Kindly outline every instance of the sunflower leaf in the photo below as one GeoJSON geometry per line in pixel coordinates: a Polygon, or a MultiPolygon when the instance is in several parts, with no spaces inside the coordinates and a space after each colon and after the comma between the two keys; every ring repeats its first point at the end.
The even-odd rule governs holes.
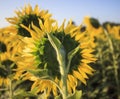
{"type": "Polygon", "coordinates": [[[69,52],[67,57],[68,57],[67,70],[68,73],[69,71],[71,61],[74,56],[79,50],[79,46],[76,47],[76,48],[69,52]]]}
{"type": "Polygon", "coordinates": [[[61,76],[61,79],[63,83],[62,90],[65,95],[67,95],[67,79],[66,81],[67,77],[66,66],[66,60],[65,59],[66,53],[62,44],[59,40],[60,39],[56,39],[58,38],[56,37],[52,34],[46,34],[48,35],[48,39],[55,50],[56,51],[57,59],[59,63],[60,72],[61,76]]]}
{"type": "Polygon", "coordinates": [[[47,34],[48,36],[48,38],[51,44],[55,50],[57,55],[57,59],[59,63],[60,66],[65,66],[65,56],[66,54],[64,48],[62,44],[59,40],[60,39],[58,39],[52,34],[47,34]]]}
{"type": "Polygon", "coordinates": [[[80,90],[76,90],[75,93],[74,93],[67,97],[67,99],[81,99],[82,95],[82,91],[80,90]]]}
{"type": "Polygon", "coordinates": [[[13,96],[13,99],[24,99],[29,97],[30,98],[34,98],[38,97],[34,94],[30,92],[21,91],[21,92],[13,96]]]}
{"type": "Polygon", "coordinates": [[[59,96],[55,96],[55,99],[62,99],[61,96],[62,95],[57,95],[59,96]]]}
{"type": "Polygon", "coordinates": [[[73,58],[74,55],[78,52],[79,48],[79,46],[77,46],[77,47],[68,53],[68,58],[69,60],[73,58]]]}
{"type": "Polygon", "coordinates": [[[27,71],[31,73],[35,76],[40,78],[44,78],[44,79],[49,77],[48,72],[48,70],[46,69],[40,69],[32,70],[28,69],[27,71]]]}

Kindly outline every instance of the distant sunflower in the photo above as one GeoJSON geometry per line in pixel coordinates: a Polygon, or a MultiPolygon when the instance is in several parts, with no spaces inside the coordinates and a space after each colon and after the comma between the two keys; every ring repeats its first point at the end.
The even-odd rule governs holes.
{"type": "MultiPolygon", "coordinates": [[[[40,22],[41,29],[40,29],[32,23],[32,27],[35,30],[33,30],[23,25],[21,26],[30,32],[31,36],[31,38],[24,38],[23,40],[26,44],[26,46],[22,53],[22,57],[19,61],[18,59],[18,66],[19,66],[17,70],[16,78],[22,77],[25,79],[29,79],[35,81],[32,87],[32,89],[36,87],[38,87],[38,88],[37,92],[41,92],[46,91],[47,95],[49,95],[51,91],[52,91],[54,95],[57,95],[58,94],[58,90],[54,84],[49,80],[35,77],[30,71],[33,70],[45,70],[44,74],[47,71],[48,76],[52,77],[56,83],[62,86],[60,78],[61,78],[60,70],[58,61],[57,60],[56,52],[55,50],[48,39],[47,33],[49,34],[53,34],[54,36],[58,38],[64,47],[66,52],[66,55],[71,51],[77,47],[79,46],[79,50],[78,51],[73,58],[71,62],[71,63],[67,78],[67,84],[68,92],[70,93],[74,92],[77,85],[78,81],[80,81],[86,85],[86,79],[88,79],[88,74],[92,75],[94,70],[88,65],[91,63],[96,61],[96,59],[92,53],[94,51],[90,46],[90,45],[92,41],[85,36],[84,33],[80,33],[80,26],[76,26],[70,21],[64,28],[64,21],[63,23],[59,28],[56,21],[53,25],[53,23],[52,21],[48,19],[49,20],[45,20],[44,25],[40,20],[39,24],[40,22]]],[[[66,62],[68,62],[67,55],[66,57],[66,62]]]]}
{"type": "Polygon", "coordinates": [[[17,29],[12,25],[5,27],[0,29],[0,33],[4,31],[4,33],[12,33],[17,34],[17,29]]]}
{"type": "Polygon", "coordinates": [[[7,45],[10,43],[11,39],[10,34],[6,33],[8,34],[0,33],[0,60],[3,60],[10,56],[9,50],[10,51],[13,49],[9,46],[7,45]]]}
{"type": "Polygon", "coordinates": [[[39,28],[40,28],[39,21],[40,19],[44,24],[44,22],[46,19],[51,17],[51,14],[48,13],[48,11],[42,10],[40,10],[37,4],[33,10],[32,7],[29,3],[27,6],[26,6],[21,10],[15,11],[15,12],[17,16],[16,16],[12,18],[6,18],[8,22],[14,25],[15,26],[10,26],[12,27],[7,29],[10,30],[16,31],[17,29],[17,33],[22,36],[29,37],[31,37],[30,33],[25,29],[21,27],[21,24],[25,25],[26,27],[30,27],[32,29],[31,25],[32,21],[36,27],[37,26],[39,28]]]}
{"type": "Polygon", "coordinates": [[[13,70],[17,68],[17,65],[14,63],[15,62],[9,59],[5,59],[5,60],[0,61],[0,87],[1,85],[8,86],[10,81],[11,80],[13,79],[9,77],[11,76],[16,72],[13,70]]]}
{"type": "Polygon", "coordinates": [[[8,60],[10,57],[10,53],[8,52],[12,51],[12,47],[8,46],[9,45],[11,41],[10,34],[8,34],[0,33],[0,86],[3,85],[8,85],[9,83],[8,73],[10,73],[7,71],[11,70],[8,68],[11,66],[7,66],[11,64],[8,64],[12,62],[8,61],[8,60]],[[9,62],[6,62],[7,61],[9,62]]]}
{"type": "Polygon", "coordinates": [[[11,73],[12,75],[13,71],[13,67],[15,70],[16,66],[14,62],[15,60],[16,55],[17,57],[22,48],[20,47],[22,46],[18,46],[22,44],[23,47],[23,45],[20,41],[19,43],[19,39],[18,36],[11,33],[7,33],[7,32],[1,30],[0,37],[0,86],[2,85],[6,85],[4,86],[8,85],[9,79],[10,79],[9,77],[11,73]]]}
{"type": "Polygon", "coordinates": [[[83,21],[84,25],[85,23],[86,29],[92,38],[93,37],[98,37],[98,38],[102,37],[103,38],[104,37],[103,33],[103,29],[98,20],[97,19],[86,16],[83,21]]]}
{"type": "Polygon", "coordinates": [[[120,26],[119,25],[117,26],[112,26],[109,24],[107,24],[106,28],[109,34],[116,38],[116,39],[120,39],[120,26]]]}

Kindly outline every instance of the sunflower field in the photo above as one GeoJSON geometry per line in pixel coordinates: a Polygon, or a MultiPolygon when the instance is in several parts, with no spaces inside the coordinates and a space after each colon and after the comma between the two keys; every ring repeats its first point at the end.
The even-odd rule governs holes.
{"type": "Polygon", "coordinates": [[[29,4],[19,10],[15,11],[16,16],[11,17],[6,19],[10,24],[10,25],[0,29],[0,99],[120,99],[120,24],[118,24],[107,22],[100,24],[98,20],[94,18],[88,16],[84,17],[82,22],[78,27],[72,19],[68,21],[67,23],[65,19],[59,27],[57,20],[52,18],[52,14],[47,11],[39,9],[38,4],[34,8],[29,4]]]}

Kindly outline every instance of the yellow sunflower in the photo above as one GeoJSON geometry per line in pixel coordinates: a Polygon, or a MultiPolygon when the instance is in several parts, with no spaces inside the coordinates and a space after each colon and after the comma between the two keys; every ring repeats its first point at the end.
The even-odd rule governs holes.
{"type": "Polygon", "coordinates": [[[37,92],[46,92],[48,96],[52,90],[54,95],[60,94],[59,93],[57,85],[61,87],[63,86],[63,81],[62,83],[61,78],[60,67],[57,59],[57,55],[55,50],[51,44],[48,38],[48,34],[50,34],[57,38],[60,41],[64,48],[66,53],[65,58],[66,64],[70,64],[68,62],[68,54],[76,48],[77,48],[77,52],[76,53],[72,59],[70,65],[69,70],[67,74],[67,87],[68,93],[72,93],[75,92],[76,86],[77,86],[79,81],[80,81],[86,85],[86,79],[88,79],[89,78],[87,74],[92,75],[94,71],[89,65],[91,63],[96,61],[96,59],[93,54],[92,54],[94,50],[92,49],[91,44],[94,44],[90,38],[85,35],[85,33],[80,33],[80,30],[81,26],[76,26],[70,21],[65,27],[65,22],[59,27],[58,28],[57,22],[52,22],[51,20],[47,19],[43,24],[41,20],[39,22],[41,29],[40,29],[36,26],[33,23],[32,26],[33,30],[23,25],[21,25],[21,26],[31,33],[31,38],[24,38],[23,40],[26,44],[26,46],[22,53],[21,58],[17,61],[18,66],[17,73],[15,77],[16,79],[20,78],[33,80],[34,82],[32,89],[37,88],[37,92]],[[53,82],[50,80],[46,78],[49,77],[55,81],[53,82]],[[35,74],[35,72],[33,71],[40,72],[35,74]]]}
{"type": "Polygon", "coordinates": [[[11,78],[14,73],[15,73],[14,69],[18,67],[17,66],[14,62],[15,61],[11,61],[13,60],[9,58],[6,59],[1,61],[0,59],[0,86],[9,86],[11,80],[14,80],[11,78]],[[11,76],[11,77],[10,78],[10,76],[11,76]]]}
{"type": "Polygon", "coordinates": [[[11,38],[9,33],[2,33],[1,31],[0,36],[0,60],[3,60],[10,56],[9,50],[10,52],[12,49],[13,48],[7,45],[10,43],[12,36],[11,38]]]}
{"type": "Polygon", "coordinates": [[[9,76],[13,71],[14,66],[16,69],[16,66],[14,62],[15,61],[15,57],[17,57],[21,51],[22,50],[22,46],[23,46],[22,42],[20,42],[19,36],[11,33],[7,33],[6,31],[2,30],[1,29],[0,36],[0,86],[3,85],[8,85],[9,79],[10,79],[9,76]]]}
{"type": "Polygon", "coordinates": [[[8,75],[8,71],[6,70],[10,70],[8,68],[10,67],[5,65],[6,64],[5,60],[6,61],[9,59],[10,55],[9,51],[12,51],[12,47],[8,46],[11,40],[10,38],[10,34],[8,34],[0,33],[0,86],[3,85],[8,85],[9,83],[8,84],[9,80],[7,77],[8,75]]]}
{"type": "Polygon", "coordinates": [[[13,25],[11,25],[0,29],[0,33],[4,31],[4,33],[12,33],[17,34],[17,29],[15,29],[13,25]]]}
{"type": "Polygon", "coordinates": [[[106,27],[108,32],[108,33],[117,39],[120,39],[120,26],[119,25],[117,26],[112,26],[109,24],[108,23],[106,27]]]}
{"type": "Polygon", "coordinates": [[[14,33],[17,33],[22,36],[29,37],[31,37],[30,33],[26,30],[27,29],[22,28],[20,24],[22,24],[26,26],[27,27],[31,27],[32,30],[31,23],[32,22],[33,22],[35,26],[36,26],[40,28],[39,24],[39,20],[41,20],[44,24],[44,20],[46,20],[46,19],[51,17],[51,14],[48,13],[48,11],[42,10],[40,10],[37,4],[33,10],[32,7],[29,3],[28,5],[27,5],[23,8],[22,9],[22,10],[15,11],[16,14],[17,15],[11,18],[6,18],[8,22],[12,24],[12,25],[14,25],[9,28],[8,29],[8,30],[12,30],[13,32],[17,30],[18,31],[14,33]]]}
{"type": "Polygon", "coordinates": [[[85,23],[86,29],[92,38],[93,37],[104,38],[103,28],[102,27],[97,19],[86,16],[83,21],[84,25],[85,23]]]}

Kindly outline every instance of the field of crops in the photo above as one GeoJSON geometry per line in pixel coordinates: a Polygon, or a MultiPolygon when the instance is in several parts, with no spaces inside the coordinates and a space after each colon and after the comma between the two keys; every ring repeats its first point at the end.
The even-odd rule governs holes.
{"type": "Polygon", "coordinates": [[[6,19],[6,21],[10,23],[10,25],[0,29],[0,99],[120,99],[120,24],[108,22],[105,22],[101,25],[98,20],[94,18],[87,16],[84,17],[82,22],[79,26],[75,24],[74,19],[67,22],[65,19],[59,27],[57,20],[52,18],[52,14],[45,10],[41,10],[37,4],[34,8],[29,4],[19,10],[15,10],[15,16],[6,19]]]}

